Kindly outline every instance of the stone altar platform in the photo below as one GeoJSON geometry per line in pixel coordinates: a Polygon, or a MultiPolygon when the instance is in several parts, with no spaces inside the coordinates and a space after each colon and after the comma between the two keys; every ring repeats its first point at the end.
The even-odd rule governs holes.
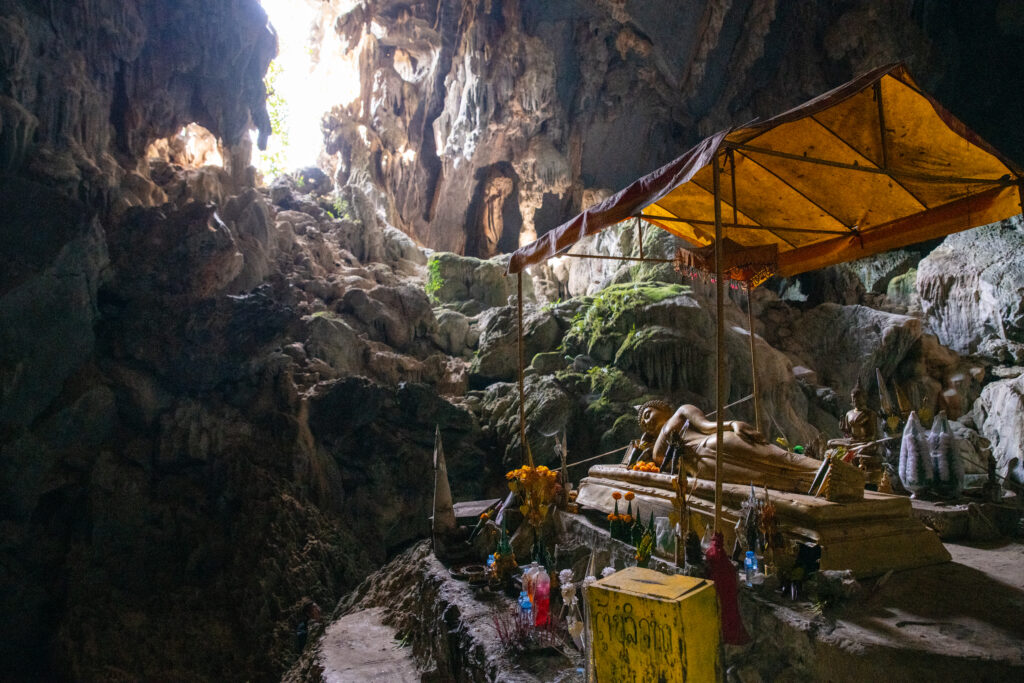
{"type": "MultiPolygon", "coordinates": [[[[914,516],[910,498],[867,491],[862,501],[840,503],[810,496],[768,489],[768,493],[776,507],[776,515],[785,538],[795,542],[820,546],[821,552],[820,569],[852,570],[858,578],[880,575],[890,570],[903,570],[950,561],[950,555],[937,535],[914,516]]],[[[633,492],[633,508],[645,520],[653,510],[654,515],[675,518],[676,502],[676,476],[672,475],[628,470],[624,465],[596,465],[580,483],[576,501],[583,509],[609,513],[614,509],[613,492],[633,492]]],[[[714,520],[714,481],[691,479],[689,485],[692,489],[687,506],[691,527],[700,533],[714,520]]],[[[726,547],[731,547],[734,527],[740,515],[742,502],[749,497],[749,485],[722,484],[722,509],[726,547]]],[[[759,489],[756,494],[762,498],[765,490],[759,489]]],[[[620,502],[620,512],[625,512],[624,504],[620,502]]]]}
{"type": "MultiPolygon", "coordinates": [[[[725,646],[726,680],[732,683],[751,683],[763,681],[899,681],[906,683],[949,681],[1024,681],[1024,622],[1020,618],[1024,605],[1024,543],[1005,539],[996,543],[967,545],[945,544],[952,561],[893,573],[887,580],[865,579],[860,594],[840,606],[822,611],[805,599],[793,601],[772,591],[740,585],[739,600],[743,620],[753,639],[747,646],[725,646]]],[[[597,567],[611,565],[620,569],[633,563],[631,545],[609,538],[608,532],[583,515],[558,512],[559,543],[597,553],[597,567]]],[[[674,565],[654,557],[650,566],[660,571],[675,572],[674,565]]]]}

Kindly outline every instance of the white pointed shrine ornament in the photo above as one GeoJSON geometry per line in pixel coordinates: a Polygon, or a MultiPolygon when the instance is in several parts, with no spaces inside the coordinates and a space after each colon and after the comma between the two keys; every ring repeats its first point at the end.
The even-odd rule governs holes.
{"type": "Polygon", "coordinates": [[[437,549],[437,537],[452,533],[457,528],[450,486],[447,474],[446,465],[440,431],[438,426],[436,430],[433,460],[434,468],[434,486],[433,509],[431,529],[435,550],[437,549]]]}

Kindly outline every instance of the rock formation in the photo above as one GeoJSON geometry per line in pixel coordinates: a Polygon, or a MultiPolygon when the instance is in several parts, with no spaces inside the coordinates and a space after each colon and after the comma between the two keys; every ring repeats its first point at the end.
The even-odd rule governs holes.
{"type": "MultiPolygon", "coordinates": [[[[308,168],[257,189],[247,130],[270,133],[262,80],[276,41],[256,0],[74,0],[46,3],[0,0],[0,447],[0,678],[273,680],[297,658],[293,632],[310,599],[327,609],[366,575],[428,532],[432,440],[440,426],[456,498],[483,497],[504,489],[503,469],[519,461],[514,282],[504,276],[503,252],[657,165],[710,129],[776,112],[879,62],[907,55],[925,78],[948,84],[964,77],[934,36],[953,27],[915,2],[884,8],[852,0],[817,12],[799,3],[698,3],[679,13],[652,2],[365,2],[344,14],[324,2],[318,58],[328,60],[327,45],[360,46],[363,95],[325,116],[326,171],[308,168]]],[[[1004,470],[1019,466],[1019,380],[988,384],[987,368],[1020,360],[1019,310],[998,292],[1020,292],[1019,273],[991,256],[1016,243],[1017,223],[986,229],[985,249],[967,250],[952,240],[918,264],[920,253],[821,276],[834,284],[799,303],[766,288],[753,296],[760,388],[773,433],[801,443],[835,427],[847,385],[881,367],[920,401],[956,400],[971,419],[951,426],[980,458],[987,435],[1004,470]],[[986,308],[948,292],[995,284],[986,308]]],[[[554,434],[567,430],[571,460],[619,447],[636,435],[631,405],[646,396],[665,395],[709,405],[710,290],[701,282],[681,282],[670,268],[563,260],[525,277],[528,438],[539,462],[552,464],[554,434]]],[[[750,393],[745,295],[736,291],[727,306],[731,396],[750,393]]],[[[588,248],[610,254],[670,254],[673,241],[662,232],[629,227],[594,238],[588,248]]],[[[732,413],[750,420],[749,404],[732,413]]]]}
{"type": "Polygon", "coordinates": [[[1018,216],[1004,222],[968,232],[949,236],[918,265],[917,289],[926,319],[941,343],[960,352],[982,352],[1002,360],[1024,362],[1024,348],[1019,344],[1024,335],[1024,225],[1018,216]]]}
{"type": "Polygon", "coordinates": [[[335,107],[324,120],[327,160],[337,182],[361,189],[391,223],[433,248],[487,257],[530,241],[580,209],[588,193],[615,191],[672,158],[712,131],[777,114],[866,70],[894,61],[906,60],[922,85],[938,93],[966,122],[1013,157],[1024,151],[1011,111],[1021,96],[1006,84],[1020,81],[1020,10],[1005,2],[983,3],[971,10],[948,3],[808,3],[703,1],[685,4],[619,0],[547,2],[543,0],[407,2],[372,0],[347,11],[323,3],[314,50],[322,65],[333,57],[332,50],[357,50],[363,90],[361,99],[335,107]],[[983,106],[997,97],[1006,102],[1003,106],[983,106]],[[984,99],[960,94],[984,92],[984,99]]]}
{"type": "Polygon", "coordinates": [[[0,677],[89,680],[103,677],[273,680],[294,657],[293,629],[305,600],[331,605],[366,574],[428,529],[430,456],[434,429],[440,425],[460,495],[479,496],[491,470],[474,418],[439,395],[463,393],[467,366],[434,345],[438,326],[422,284],[426,257],[403,233],[386,226],[333,216],[345,202],[312,194],[315,184],[290,180],[256,191],[248,161],[250,126],[269,134],[262,76],[275,51],[275,37],[257,2],[102,2],[0,3],[0,218],[5,234],[0,292],[0,478],[3,576],[0,580],[0,677]]]}

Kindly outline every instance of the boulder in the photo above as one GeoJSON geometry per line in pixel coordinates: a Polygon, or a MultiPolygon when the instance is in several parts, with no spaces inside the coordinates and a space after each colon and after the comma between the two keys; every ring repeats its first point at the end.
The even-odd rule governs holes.
{"type": "MultiPolygon", "coordinates": [[[[516,378],[518,370],[518,318],[516,309],[513,305],[486,311],[478,321],[480,332],[479,350],[472,364],[471,373],[478,384],[493,381],[510,381],[516,378]]],[[[534,305],[527,305],[524,310],[524,363],[528,363],[537,353],[555,350],[562,338],[561,329],[555,316],[549,311],[534,305]]]]}
{"type": "MultiPolygon", "coordinates": [[[[506,275],[508,256],[485,260],[462,256],[447,252],[436,252],[430,255],[427,263],[428,277],[426,287],[427,294],[437,303],[466,307],[467,304],[475,304],[475,310],[465,310],[470,314],[478,313],[484,307],[504,306],[510,303],[509,297],[514,297],[517,291],[516,277],[506,275]]],[[[531,278],[525,272],[523,278],[524,301],[534,300],[531,278]]]]}
{"type": "Polygon", "coordinates": [[[1024,218],[1017,216],[1008,220],[949,236],[944,242],[921,261],[918,267],[917,289],[925,319],[942,344],[963,353],[973,353],[987,341],[995,339],[1024,343],[1024,218]]]}
{"type": "MultiPolygon", "coordinates": [[[[607,287],[618,270],[625,262],[604,259],[570,258],[565,259],[564,291],[571,297],[591,295],[607,287]]],[[[572,249],[573,253],[594,254],[609,256],[630,255],[635,241],[635,231],[632,227],[632,223],[627,223],[624,227],[609,229],[582,239],[572,249]]],[[[650,232],[664,232],[656,229],[649,229],[650,232]]]]}
{"type": "Polygon", "coordinates": [[[436,328],[436,321],[428,300],[422,289],[412,283],[395,286],[378,286],[368,290],[349,289],[342,298],[340,311],[352,313],[369,331],[372,339],[384,342],[401,352],[408,352],[415,341],[430,336],[436,328]]]}
{"type": "Polygon", "coordinates": [[[990,441],[999,474],[1020,484],[1024,484],[1024,374],[1014,379],[1000,380],[986,385],[974,406],[972,417],[981,434],[990,441]]]}
{"type": "Polygon", "coordinates": [[[436,309],[437,331],[432,339],[437,346],[450,355],[455,356],[461,356],[470,351],[470,319],[456,311],[445,309],[436,309]]]}
{"type": "Polygon", "coordinates": [[[871,387],[875,380],[874,370],[878,367],[886,377],[891,376],[920,338],[923,332],[921,321],[916,318],[884,312],[858,305],[846,306],[827,303],[803,312],[793,311],[790,320],[766,327],[767,340],[772,345],[805,361],[804,364],[818,371],[819,381],[846,395],[859,380],[864,387],[871,387]]]}
{"type": "Polygon", "coordinates": [[[365,344],[352,327],[340,317],[327,313],[310,316],[308,323],[308,337],[305,343],[308,354],[325,361],[340,375],[353,375],[362,373],[365,366],[366,349],[365,344]]]}
{"type": "Polygon", "coordinates": [[[276,254],[280,247],[288,248],[293,237],[292,230],[284,230],[285,235],[281,236],[266,204],[254,190],[250,189],[228,200],[224,209],[224,219],[235,237],[237,248],[241,252],[243,261],[241,270],[228,287],[236,293],[249,291],[263,282],[272,271],[276,254]]]}
{"type": "Polygon", "coordinates": [[[531,361],[529,367],[541,374],[552,374],[565,368],[569,362],[566,358],[564,354],[556,351],[544,352],[536,354],[531,361]]]}
{"type": "MultiPolygon", "coordinates": [[[[570,449],[575,449],[578,445],[572,433],[579,426],[573,418],[578,416],[577,397],[554,376],[534,374],[524,379],[526,425],[526,436],[536,464],[554,467],[558,465],[554,447],[557,436],[563,431],[569,431],[570,449]]],[[[504,467],[512,469],[522,464],[519,413],[518,389],[516,383],[493,383],[483,391],[477,408],[480,419],[489,435],[504,446],[502,461],[504,467]]]]}

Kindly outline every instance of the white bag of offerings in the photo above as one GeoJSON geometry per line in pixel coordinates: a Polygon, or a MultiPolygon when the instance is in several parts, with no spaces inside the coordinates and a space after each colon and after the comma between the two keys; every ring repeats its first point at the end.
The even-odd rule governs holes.
{"type": "Polygon", "coordinates": [[[958,496],[962,489],[964,477],[963,465],[957,452],[956,442],[944,410],[936,416],[929,436],[930,456],[932,461],[935,492],[942,496],[951,497],[958,496]]]}
{"type": "Polygon", "coordinates": [[[903,434],[900,453],[898,474],[903,485],[915,495],[929,488],[932,484],[934,467],[931,455],[931,447],[928,436],[921,424],[916,412],[912,411],[909,416],[903,434]]]}

